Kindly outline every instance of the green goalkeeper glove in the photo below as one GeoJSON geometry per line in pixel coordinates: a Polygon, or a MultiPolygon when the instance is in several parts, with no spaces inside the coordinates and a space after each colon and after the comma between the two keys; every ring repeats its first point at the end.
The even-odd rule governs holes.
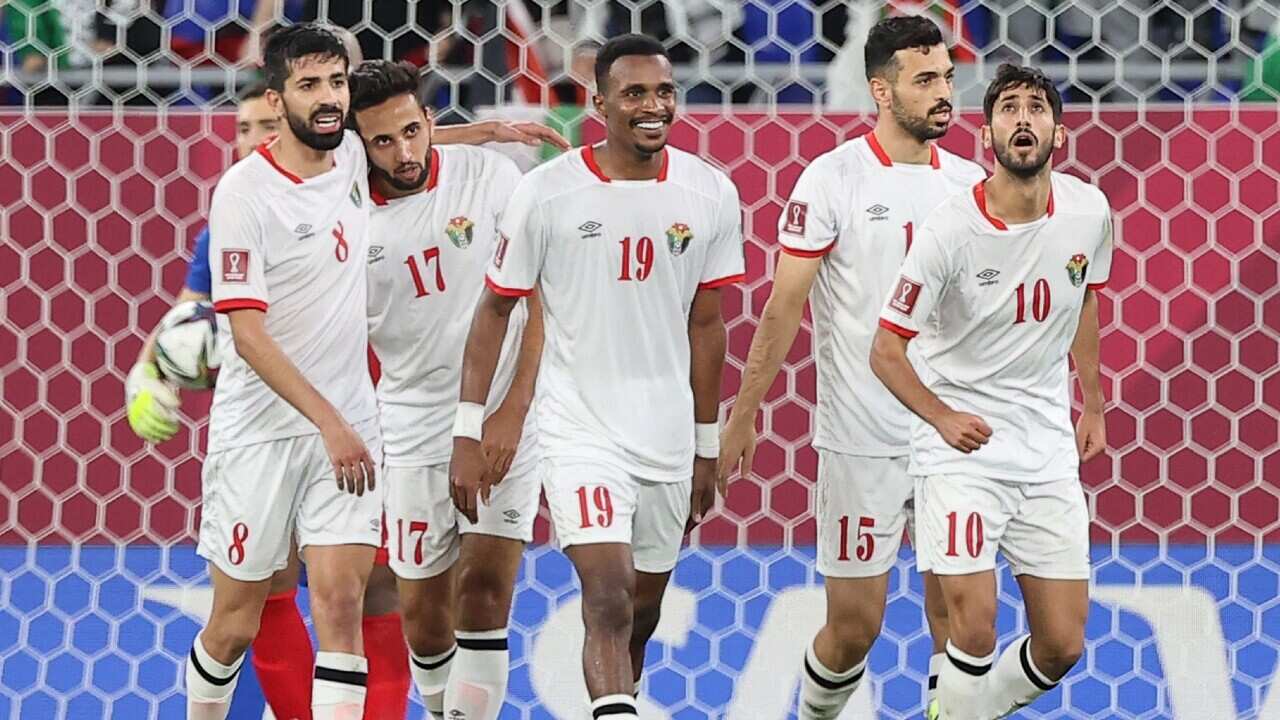
{"type": "Polygon", "coordinates": [[[139,437],[149,442],[158,443],[170,439],[178,430],[178,412],[179,400],[176,392],[170,384],[161,379],[157,365],[149,362],[138,362],[131,370],[126,381],[125,388],[128,420],[131,428],[139,437]]]}

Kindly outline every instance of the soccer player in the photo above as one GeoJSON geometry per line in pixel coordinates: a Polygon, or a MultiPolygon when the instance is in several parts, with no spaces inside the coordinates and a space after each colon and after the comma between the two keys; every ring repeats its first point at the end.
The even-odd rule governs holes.
{"type": "Polygon", "coordinates": [[[645,644],[657,625],[661,600],[687,524],[698,521],[714,504],[718,401],[726,339],[719,289],[744,277],[738,192],[726,176],[698,157],[666,146],[677,98],[670,62],[662,43],[637,34],[609,40],[597,55],[595,108],[606,124],[606,142],[561,156],[529,173],[519,183],[503,215],[498,243],[466,343],[451,465],[455,504],[474,523],[482,506],[493,503],[499,479],[484,458],[482,420],[511,317],[520,299],[537,291],[542,302],[546,337],[535,402],[545,492],[559,543],[574,564],[581,584],[585,636],[582,660],[594,718],[634,717],[645,644]]]}
{"type": "Polygon", "coordinates": [[[541,314],[532,295],[513,310],[486,412],[482,447],[488,471],[501,482],[474,523],[458,514],[450,498],[448,466],[464,346],[471,313],[484,290],[484,272],[495,249],[498,220],[521,175],[512,160],[483,148],[433,146],[433,119],[418,100],[418,71],[412,65],[370,60],[352,72],[352,119],[364,142],[371,168],[370,193],[374,203],[368,261],[368,313],[370,340],[383,372],[377,388],[384,445],[384,475],[391,567],[398,578],[413,676],[428,709],[434,716],[494,720],[501,709],[508,680],[507,625],[522,549],[531,539],[541,490],[530,407],[542,346],[541,314]]]}
{"type": "MultiPolygon", "coordinates": [[[[952,65],[939,28],[924,17],[895,17],[880,21],[870,30],[865,48],[867,79],[879,112],[874,130],[814,159],[801,174],[779,221],[779,254],[772,290],[755,333],[737,399],[723,432],[719,473],[723,483],[740,465],[743,477],[750,473],[755,447],[755,423],[758,410],[794,340],[807,298],[811,298],[818,377],[814,445],[819,457],[817,484],[818,569],[826,577],[827,620],[805,651],[798,709],[800,719],[837,718],[864,676],[867,655],[882,626],[889,572],[896,561],[904,527],[913,525],[913,487],[908,472],[910,413],[886,391],[867,367],[880,305],[892,287],[896,272],[925,216],[949,196],[984,178],[983,169],[934,145],[952,123],[952,65]]],[[[926,612],[936,651],[930,662],[930,700],[946,637],[945,609],[932,574],[925,572],[926,612]]]]}
{"type": "Polygon", "coordinates": [[[1110,210],[1103,192],[1071,176],[1052,172],[1051,154],[1065,143],[1061,99],[1050,78],[1031,68],[1002,64],[984,97],[983,144],[996,155],[995,175],[941,204],[920,230],[884,307],[871,354],[871,367],[890,391],[919,417],[913,424],[910,473],[915,477],[918,546],[922,562],[938,576],[948,609],[950,637],[937,691],[942,718],[980,720],[1003,717],[1053,688],[1081,656],[1088,605],[1088,510],[1079,479],[1079,465],[1100,453],[1105,446],[1104,401],[1099,374],[1098,291],[1109,278],[1112,249],[1110,210]],[[1015,640],[996,660],[996,549],[1003,551],[1022,590],[1031,637],[1015,640]],[[1072,432],[1068,354],[1074,359],[1084,400],[1083,412],[1072,432]],[[916,345],[915,369],[908,359],[908,343],[916,345]]]}
{"type": "Polygon", "coordinates": [[[318,641],[312,695],[313,720],[347,720],[362,716],[368,663],[361,651],[361,601],[381,536],[382,492],[374,477],[380,450],[373,386],[365,371],[367,338],[364,266],[368,217],[367,164],[358,140],[343,131],[348,102],[346,49],[333,31],[311,23],[282,28],[269,37],[265,52],[267,101],[285,120],[276,139],[228,170],[216,186],[210,213],[210,257],[213,264],[212,298],[217,310],[228,315],[235,353],[226,352],[212,406],[209,445],[203,473],[203,516],[197,553],[209,560],[215,598],[208,623],[195,640],[186,671],[189,718],[225,718],[244,650],[256,635],[273,572],[285,568],[293,535],[308,566],[312,609],[318,641]]]}

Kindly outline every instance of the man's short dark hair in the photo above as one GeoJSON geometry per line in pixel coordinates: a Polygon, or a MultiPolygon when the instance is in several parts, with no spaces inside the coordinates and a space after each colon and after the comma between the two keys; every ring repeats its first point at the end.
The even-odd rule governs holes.
{"type": "Polygon", "coordinates": [[[355,113],[378,105],[392,98],[407,94],[417,100],[419,88],[419,72],[417,67],[407,62],[394,62],[379,59],[366,61],[353,70],[350,76],[350,124],[355,127],[355,113]]]}
{"type": "Polygon", "coordinates": [[[1060,122],[1062,114],[1062,98],[1054,82],[1041,71],[1035,68],[1007,63],[999,65],[995,79],[991,82],[986,91],[983,104],[984,116],[989,125],[992,119],[994,107],[1001,94],[1008,90],[1022,87],[1041,91],[1051,107],[1055,123],[1060,122]]]}
{"type": "Polygon", "coordinates": [[[314,55],[324,59],[337,58],[349,64],[349,57],[342,39],[327,24],[311,22],[279,27],[268,35],[264,49],[265,82],[268,87],[279,92],[283,90],[285,82],[290,75],[292,63],[302,58],[314,55]]]}
{"type": "Polygon", "coordinates": [[[238,97],[238,102],[245,102],[258,99],[264,96],[268,88],[265,82],[259,82],[251,85],[240,93],[238,97]]]}
{"type": "Polygon", "coordinates": [[[597,92],[603,93],[606,79],[614,62],[620,58],[628,56],[662,56],[670,62],[669,52],[661,42],[651,37],[640,34],[623,34],[610,39],[597,52],[594,69],[597,92]]]}
{"type": "Polygon", "coordinates": [[[878,77],[892,81],[899,69],[895,56],[898,50],[917,48],[928,49],[944,43],[940,29],[932,20],[921,16],[900,16],[886,18],[876,23],[869,32],[864,49],[865,72],[868,80],[878,77]]]}

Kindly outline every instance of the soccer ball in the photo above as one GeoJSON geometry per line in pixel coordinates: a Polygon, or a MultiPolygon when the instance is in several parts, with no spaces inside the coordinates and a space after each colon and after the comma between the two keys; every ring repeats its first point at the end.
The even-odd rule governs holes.
{"type": "Polygon", "coordinates": [[[188,301],[176,305],[162,318],[156,340],[155,349],[156,360],[161,373],[166,379],[183,388],[192,389],[206,389],[214,386],[220,362],[217,346],[218,331],[215,310],[208,301],[188,301]]]}

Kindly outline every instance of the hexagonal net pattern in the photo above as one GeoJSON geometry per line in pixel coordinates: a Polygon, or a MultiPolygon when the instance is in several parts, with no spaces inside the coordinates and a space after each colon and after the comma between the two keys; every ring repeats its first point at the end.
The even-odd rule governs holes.
{"type": "MultiPolygon", "coordinates": [[[[1083,470],[1093,513],[1094,596],[1085,658],[1058,690],[1024,711],[1024,717],[1211,718],[1280,714],[1280,697],[1268,693],[1280,649],[1276,539],[1280,539],[1280,383],[1274,371],[1280,351],[1280,190],[1274,6],[1259,2],[898,2],[885,11],[878,4],[789,0],[442,3],[396,20],[395,3],[344,3],[288,1],[281,10],[294,19],[320,13],[353,28],[367,55],[404,57],[433,66],[423,90],[443,116],[547,117],[583,143],[602,137],[599,122],[584,116],[575,65],[594,39],[627,28],[665,37],[689,106],[670,141],[725,168],[741,191],[749,281],[724,295],[730,345],[723,395],[732,398],[769,288],[778,213],[801,169],[816,156],[871,128],[859,95],[858,38],[881,12],[928,10],[955,44],[959,104],[973,108],[998,59],[1017,58],[1046,66],[1067,94],[1069,143],[1055,161],[1105,190],[1116,212],[1117,252],[1101,310],[1109,453],[1083,470]]],[[[7,81],[0,95],[24,106],[0,114],[0,595],[0,717],[182,717],[181,666],[207,601],[207,576],[193,552],[208,396],[187,392],[178,437],[154,448],[135,438],[124,419],[122,382],[144,338],[174,299],[218,176],[230,161],[235,119],[225,103],[254,72],[237,61],[253,38],[254,17],[208,2],[102,3],[86,27],[73,2],[30,0],[1,8],[7,81]],[[60,11],[62,34],[40,19],[60,11]]],[[[646,670],[645,708],[674,717],[784,718],[791,707],[799,653],[820,621],[823,598],[813,564],[812,488],[817,456],[809,446],[815,382],[808,320],[767,398],[754,476],[737,482],[722,510],[695,532],[677,570],[646,670]]],[[[545,518],[522,571],[513,622],[513,676],[505,717],[563,717],[580,707],[574,577],[562,554],[547,546],[545,518]]],[[[854,700],[886,717],[918,717],[930,647],[908,550],[893,573],[884,635],[871,654],[872,681],[854,700]]],[[[978,114],[964,113],[942,145],[982,161],[978,114]]],[[[1004,573],[999,624],[1003,642],[1025,631],[1015,582],[1004,573]]],[[[236,718],[260,717],[261,700],[246,676],[236,718]]]]}

